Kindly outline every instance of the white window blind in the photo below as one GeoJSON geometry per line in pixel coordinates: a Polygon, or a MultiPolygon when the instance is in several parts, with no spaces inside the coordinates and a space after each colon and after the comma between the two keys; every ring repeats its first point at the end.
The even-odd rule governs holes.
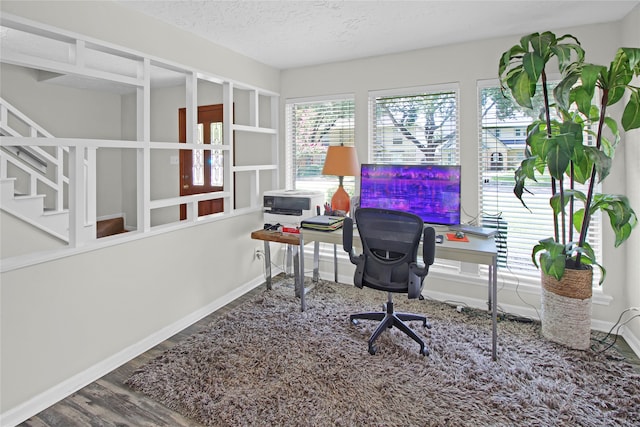
{"type": "Polygon", "coordinates": [[[399,164],[417,164],[422,163],[448,165],[459,165],[459,131],[458,90],[457,85],[446,85],[394,91],[370,92],[370,104],[372,121],[371,136],[371,158],[374,163],[399,164]]]}
{"type": "MultiPolygon", "coordinates": [[[[322,170],[326,156],[328,145],[341,145],[353,146],[355,140],[354,133],[354,113],[355,109],[353,96],[329,99],[313,100],[289,100],[286,104],[287,179],[287,183],[290,188],[325,192],[325,200],[330,200],[337,189],[339,184],[338,177],[321,175],[322,170]]],[[[355,177],[344,177],[343,187],[350,196],[354,195],[355,177]]]]}
{"type": "MultiPolygon", "coordinates": [[[[496,81],[479,85],[479,197],[482,224],[499,228],[497,240],[499,248],[499,261],[500,265],[519,277],[528,276],[539,278],[540,273],[531,260],[531,252],[534,245],[540,240],[554,235],[552,216],[552,210],[549,204],[551,192],[548,177],[538,178],[538,183],[528,182],[526,187],[534,194],[525,194],[524,198],[529,210],[525,208],[513,192],[515,171],[524,157],[527,127],[533,120],[533,112],[527,112],[510,99],[504,99],[496,81]]],[[[601,260],[601,217],[598,213],[592,219],[588,240],[594,249],[599,260],[601,260]]],[[[598,284],[599,270],[594,268],[594,283],[598,284]]],[[[577,185],[577,189],[586,192],[586,186],[577,185]]],[[[577,233],[573,238],[577,241],[577,233]]]]}

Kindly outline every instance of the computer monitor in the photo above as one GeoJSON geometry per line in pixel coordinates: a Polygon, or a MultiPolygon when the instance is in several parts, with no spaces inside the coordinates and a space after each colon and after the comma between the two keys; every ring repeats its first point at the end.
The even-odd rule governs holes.
{"type": "Polygon", "coordinates": [[[441,165],[419,164],[412,165],[400,164],[361,164],[360,206],[399,210],[419,215],[426,224],[451,225],[460,223],[461,189],[461,169],[459,165],[441,165]]]}

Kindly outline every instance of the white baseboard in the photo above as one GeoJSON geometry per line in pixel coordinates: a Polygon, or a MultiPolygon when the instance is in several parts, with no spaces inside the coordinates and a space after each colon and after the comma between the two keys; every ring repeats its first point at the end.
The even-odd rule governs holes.
{"type": "Polygon", "coordinates": [[[263,277],[259,277],[217,299],[206,306],[190,314],[102,361],[38,395],[12,409],[0,414],[0,427],[13,427],[72,394],[167,339],[265,282],[263,277]]]}

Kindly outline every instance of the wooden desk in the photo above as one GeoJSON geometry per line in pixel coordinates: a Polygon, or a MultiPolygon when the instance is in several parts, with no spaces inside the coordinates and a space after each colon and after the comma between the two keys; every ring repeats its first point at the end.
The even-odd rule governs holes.
{"type": "MultiPolygon", "coordinates": [[[[492,359],[497,360],[497,250],[494,238],[485,238],[468,235],[469,242],[449,241],[445,238],[442,244],[436,244],[436,258],[454,260],[484,265],[488,265],[488,303],[492,318],[492,359]]],[[[315,242],[314,255],[314,280],[317,280],[317,262],[319,247],[318,243],[322,242],[342,246],[342,229],[330,232],[326,232],[308,229],[301,229],[300,245],[301,259],[304,258],[304,242],[315,242]]],[[[361,243],[356,229],[354,232],[353,245],[361,248],[361,243]]],[[[302,305],[304,308],[304,295],[302,294],[302,305]]],[[[334,262],[337,255],[334,253],[334,262]]],[[[337,279],[337,271],[335,274],[337,279]]]]}
{"type": "MultiPolygon", "coordinates": [[[[303,246],[300,235],[298,235],[269,230],[258,230],[251,233],[251,238],[257,240],[262,240],[264,243],[266,285],[268,290],[272,289],[271,259],[269,242],[273,242],[287,244],[288,248],[292,248],[294,253],[293,256],[296,296],[299,296],[300,292],[304,293],[304,258],[299,256],[299,252],[298,248],[303,246]]],[[[304,303],[301,308],[304,312],[304,303]]],[[[304,302],[304,295],[302,299],[304,302]]]]}

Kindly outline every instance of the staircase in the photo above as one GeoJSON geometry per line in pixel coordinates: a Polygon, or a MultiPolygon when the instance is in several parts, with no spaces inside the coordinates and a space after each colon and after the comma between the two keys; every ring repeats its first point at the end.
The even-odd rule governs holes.
{"type": "Polygon", "coordinates": [[[64,241],[68,241],[68,232],[69,214],[67,210],[59,210],[45,209],[44,204],[45,195],[23,195],[15,191],[15,184],[16,178],[0,178],[0,204],[3,210],[40,229],[64,241]]]}
{"type": "MultiPolygon", "coordinates": [[[[46,150],[36,146],[3,146],[0,150],[0,205],[3,210],[48,233],[66,242],[69,237],[69,212],[64,207],[64,185],[68,183],[68,178],[63,173],[63,165],[67,150],[61,146],[46,150]],[[40,194],[44,191],[50,196],[40,194]]],[[[0,97],[0,132],[3,136],[24,137],[38,137],[53,138],[53,136],[4,99],[0,97]],[[19,127],[22,131],[14,129],[19,127]]]]}
{"type": "MultiPolygon", "coordinates": [[[[64,172],[66,168],[71,168],[68,148],[55,144],[33,145],[31,138],[45,139],[56,138],[0,96],[0,135],[7,137],[16,137],[16,143],[9,145],[5,142],[0,149],[0,209],[66,242],[70,241],[70,213],[64,206],[69,203],[67,191],[70,187],[69,178],[64,172]]],[[[94,208],[83,204],[83,208],[77,211],[81,215],[79,231],[75,233],[74,245],[81,245],[83,241],[96,238],[96,225],[94,208]]],[[[95,155],[92,156],[91,168],[86,153],[79,160],[83,163],[84,173],[76,173],[86,179],[95,174],[95,155]]],[[[83,182],[85,190],[85,203],[93,199],[87,196],[92,190],[83,182]]]]}

